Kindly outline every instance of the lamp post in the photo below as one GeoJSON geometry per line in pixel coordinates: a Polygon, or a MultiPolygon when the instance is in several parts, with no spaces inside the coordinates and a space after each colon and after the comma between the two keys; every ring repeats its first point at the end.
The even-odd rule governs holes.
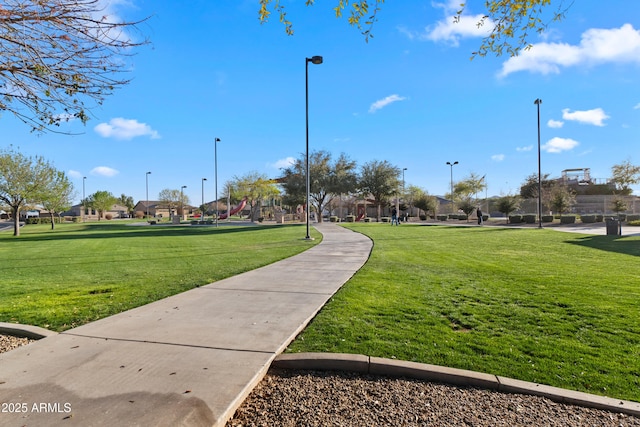
{"type": "Polygon", "coordinates": [[[86,176],[83,176],[83,197],[82,204],[81,221],[84,222],[85,210],[85,205],[86,201],[85,194],[85,188],[86,176]]]}
{"type": "MultiPolygon", "coordinates": [[[[405,193],[405,172],[407,169],[406,167],[402,169],[402,191],[401,195],[404,201],[405,193]]],[[[398,201],[398,205],[396,208],[398,214],[398,216],[400,211],[399,207],[399,203],[398,201]]],[[[398,218],[399,220],[399,217],[398,218]]]]}
{"type": "Polygon", "coordinates": [[[309,100],[308,91],[308,66],[309,62],[317,65],[323,63],[323,56],[314,56],[310,58],[305,58],[305,91],[306,109],[305,107],[306,115],[306,164],[305,168],[306,172],[306,205],[305,209],[306,213],[306,240],[311,240],[309,229],[310,199],[310,184],[309,161],[309,129],[308,98],[309,100]]]}
{"type": "Polygon", "coordinates": [[[537,131],[538,153],[538,218],[539,222],[538,228],[542,228],[542,220],[541,216],[542,212],[541,196],[542,191],[541,180],[541,157],[540,134],[540,105],[543,101],[539,98],[534,101],[537,107],[537,131]]]}
{"type": "Polygon", "coordinates": [[[219,214],[218,207],[217,181],[217,142],[221,142],[220,138],[216,137],[215,139],[214,137],[214,177],[215,195],[215,199],[216,213],[215,224],[217,228],[218,226],[218,218],[219,214]]]}
{"type": "Polygon", "coordinates": [[[181,203],[180,214],[180,220],[181,222],[184,216],[184,203],[183,190],[188,187],[186,186],[182,186],[181,188],[180,205],[181,203]]]}
{"type": "Polygon", "coordinates": [[[207,178],[202,178],[202,202],[201,209],[202,209],[201,216],[201,222],[205,221],[204,220],[205,207],[204,198],[204,182],[207,181],[207,178]]]}
{"type": "Polygon", "coordinates": [[[459,162],[457,161],[452,162],[454,163],[448,162],[445,163],[450,166],[451,171],[450,180],[450,189],[451,193],[450,193],[452,209],[452,213],[454,213],[454,209],[453,192],[453,176],[452,172],[453,166],[458,164],[459,162]]]}
{"type": "Polygon", "coordinates": [[[145,179],[146,177],[146,217],[148,221],[149,215],[149,204],[148,185],[148,178],[151,173],[149,170],[146,174],[145,179]]]}

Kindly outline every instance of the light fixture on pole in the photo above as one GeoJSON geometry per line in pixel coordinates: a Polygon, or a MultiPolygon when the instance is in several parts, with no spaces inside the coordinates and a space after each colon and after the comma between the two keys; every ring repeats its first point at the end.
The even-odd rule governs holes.
{"type": "Polygon", "coordinates": [[[454,163],[448,162],[445,163],[448,165],[450,165],[451,172],[450,179],[450,193],[452,209],[452,213],[454,212],[455,206],[454,208],[453,193],[453,176],[452,172],[453,166],[458,164],[459,162],[457,161],[452,162],[454,163]]]}
{"type": "Polygon", "coordinates": [[[180,209],[180,219],[181,221],[184,217],[184,201],[183,190],[188,187],[187,186],[183,186],[181,187],[180,204],[181,208],[180,209]]]}
{"type": "Polygon", "coordinates": [[[310,199],[310,184],[309,161],[309,129],[308,98],[309,100],[308,91],[308,66],[309,62],[317,65],[323,63],[323,56],[314,56],[310,58],[305,58],[305,91],[306,109],[305,107],[306,115],[306,164],[305,168],[306,174],[306,204],[305,208],[306,218],[306,240],[311,240],[309,229],[310,199]]]}
{"type": "Polygon", "coordinates": [[[82,204],[81,221],[84,222],[85,210],[85,205],[86,201],[85,194],[85,182],[87,178],[85,175],[83,178],[83,197],[82,204]]]}
{"type": "Polygon", "coordinates": [[[204,194],[204,181],[207,181],[207,178],[202,178],[202,196],[201,215],[201,222],[205,221],[204,220],[205,209],[204,194]]]}
{"type": "Polygon", "coordinates": [[[215,222],[217,228],[218,226],[218,219],[219,215],[218,206],[217,180],[217,142],[221,142],[220,138],[216,137],[215,139],[214,137],[214,177],[215,195],[215,199],[216,215],[215,222]]]}
{"type": "Polygon", "coordinates": [[[146,172],[146,214],[147,221],[149,217],[149,204],[148,185],[148,176],[152,173],[150,171],[146,172]]]}
{"type": "Polygon", "coordinates": [[[542,194],[541,175],[541,157],[540,134],[540,105],[542,102],[542,100],[538,98],[534,102],[537,106],[537,131],[538,153],[538,212],[539,228],[542,228],[542,209],[541,198],[542,194]]]}

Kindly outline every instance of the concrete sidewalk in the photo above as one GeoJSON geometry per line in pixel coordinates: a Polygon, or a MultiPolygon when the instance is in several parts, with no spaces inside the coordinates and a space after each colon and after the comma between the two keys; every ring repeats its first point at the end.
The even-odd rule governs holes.
{"type": "Polygon", "coordinates": [[[157,426],[202,426],[223,425],[263,376],[273,360],[306,325],[326,302],[368,259],[373,244],[367,237],[330,223],[315,225],[323,235],[323,242],[294,257],[46,338],[34,343],[0,355],[0,426],[101,426],[124,425],[157,426]]]}

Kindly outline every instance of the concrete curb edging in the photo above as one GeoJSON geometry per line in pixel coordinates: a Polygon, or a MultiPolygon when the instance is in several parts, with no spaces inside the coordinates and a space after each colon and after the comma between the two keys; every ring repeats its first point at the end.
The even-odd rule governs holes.
{"type": "Polygon", "coordinates": [[[590,408],[610,411],[640,417],[640,403],[601,396],[518,380],[494,375],[459,369],[427,364],[351,354],[309,353],[279,354],[272,363],[270,367],[285,369],[310,370],[327,370],[352,372],[393,377],[402,377],[462,386],[476,387],[506,393],[515,393],[545,397],[555,402],[563,403],[590,408]]]}
{"type": "Polygon", "coordinates": [[[40,339],[45,338],[49,336],[57,335],[59,333],[52,331],[48,330],[40,327],[28,325],[8,323],[4,322],[0,322],[0,333],[4,333],[18,337],[25,338],[36,339],[40,339]]]}

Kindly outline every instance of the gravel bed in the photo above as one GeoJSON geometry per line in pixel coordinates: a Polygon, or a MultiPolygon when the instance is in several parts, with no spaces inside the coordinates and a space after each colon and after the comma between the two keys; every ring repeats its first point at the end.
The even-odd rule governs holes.
{"type": "Polygon", "coordinates": [[[24,345],[28,344],[34,340],[26,338],[17,337],[9,335],[0,334],[0,353],[3,353],[24,345]]]}
{"type": "Polygon", "coordinates": [[[242,404],[232,419],[227,423],[227,427],[253,426],[464,426],[598,426],[640,426],[640,418],[617,413],[557,403],[546,398],[515,394],[508,394],[473,388],[465,388],[408,379],[395,379],[350,373],[284,370],[271,369],[267,375],[242,404]]]}
{"type": "MultiPolygon", "coordinates": [[[[617,413],[557,403],[542,397],[501,393],[480,389],[459,387],[408,379],[398,379],[352,373],[272,369],[245,400],[232,419],[227,423],[227,427],[270,426],[342,426],[379,426],[432,426],[436,427],[461,426],[483,427],[488,426],[547,426],[640,427],[640,418],[617,413]]],[[[6,352],[35,340],[0,334],[0,353],[6,352]]]]}

